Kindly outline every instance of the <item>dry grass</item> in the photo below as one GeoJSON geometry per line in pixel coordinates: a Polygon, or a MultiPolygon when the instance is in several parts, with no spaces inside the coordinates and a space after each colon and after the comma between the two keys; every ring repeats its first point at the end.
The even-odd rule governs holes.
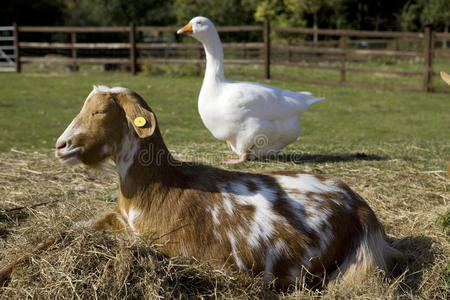
{"type": "MultiPolygon", "coordinates": [[[[363,162],[343,159],[335,161],[320,161],[320,156],[299,166],[334,175],[343,179],[368,201],[384,225],[395,246],[407,254],[408,260],[404,274],[402,269],[397,270],[397,276],[385,281],[374,275],[364,283],[349,290],[335,285],[324,291],[312,291],[296,289],[281,293],[265,289],[260,284],[260,279],[237,273],[226,273],[211,268],[207,263],[179,257],[168,259],[157,252],[157,245],[149,245],[135,237],[88,231],[76,227],[76,222],[85,221],[101,214],[114,206],[114,192],[117,188],[116,177],[81,167],[69,168],[58,163],[50,153],[12,151],[0,154],[0,190],[4,198],[0,203],[0,266],[4,265],[31,248],[46,237],[62,237],[61,241],[15,269],[7,286],[0,288],[0,297],[5,299],[16,298],[37,298],[42,299],[65,298],[140,298],[144,299],[163,298],[293,298],[300,299],[314,297],[329,299],[334,298],[386,299],[395,298],[449,299],[449,289],[441,271],[449,263],[450,251],[449,237],[436,222],[438,215],[449,211],[449,181],[444,173],[421,167],[421,160],[413,164],[407,159],[385,159],[363,162]],[[12,210],[18,207],[29,207],[12,210]]],[[[245,163],[243,168],[255,170],[299,168],[298,164],[282,162],[245,163]]],[[[179,156],[185,158],[207,146],[195,145],[191,150],[179,149],[179,156]]],[[[430,163],[440,165],[442,161],[430,163]]]]}

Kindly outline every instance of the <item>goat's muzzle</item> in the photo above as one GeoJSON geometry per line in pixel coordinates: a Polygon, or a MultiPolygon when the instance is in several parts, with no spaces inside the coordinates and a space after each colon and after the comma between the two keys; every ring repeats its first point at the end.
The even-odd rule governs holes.
{"type": "Polygon", "coordinates": [[[69,164],[74,164],[78,162],[79,162],[78,154],[80,153],[81,147],[73,147],[73,146],[70,141],[57,141],[56,146],[55,155],[61,162],[69,164]]]}

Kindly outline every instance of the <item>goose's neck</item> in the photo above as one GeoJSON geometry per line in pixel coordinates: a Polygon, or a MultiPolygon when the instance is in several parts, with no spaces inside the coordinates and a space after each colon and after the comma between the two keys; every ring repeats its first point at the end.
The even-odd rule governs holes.
{"type": "Polygon", "coordinates": [[[224,58],[222,45],[219,36],[217,32],[213,32],[215,33],[207,37],[202,43],[204,47],[206,56],[206,61],[205,80],[209,80],[213,79],[216,81],[221,81],[225,80],[223,65],[224,58]]]}

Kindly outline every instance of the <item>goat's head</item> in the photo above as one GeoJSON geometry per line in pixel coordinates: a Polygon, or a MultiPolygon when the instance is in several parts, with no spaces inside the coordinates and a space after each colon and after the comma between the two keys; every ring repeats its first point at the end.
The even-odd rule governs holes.
{"type": "Polygon", "coordinates": [[[141,97],[132,91],[124,88],[109,88],[101,86],[94,88],[87,98],[80,112],[73,120],[61,136],[57,139],[55,155],[63,162],[69,164],[83,163],[92,166],[100,163],[108,157],[117,155],[122,148],[123,139],[130,138],[137,140],[147,138],[152,136],[157,126],[155,117],[152,111],[141,97]]]}

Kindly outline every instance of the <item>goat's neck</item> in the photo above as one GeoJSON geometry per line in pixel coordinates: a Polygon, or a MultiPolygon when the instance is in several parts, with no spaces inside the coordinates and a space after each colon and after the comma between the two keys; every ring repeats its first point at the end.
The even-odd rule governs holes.
{"type": "Polygon", "coordinates": [[[133,139],[131,143],[123,143],[116,156],[115,160],[120,179],[120,197],[128,202],[131,206],[148,207],[153,201],[163,201],[165,196],[176,183],[177,176],[175,176],[176,170],[175,166],[177,162],[172,156],[157,132],[155,134],[160,138],[155,138],[150,142],[147,140],[133,139]]]}

